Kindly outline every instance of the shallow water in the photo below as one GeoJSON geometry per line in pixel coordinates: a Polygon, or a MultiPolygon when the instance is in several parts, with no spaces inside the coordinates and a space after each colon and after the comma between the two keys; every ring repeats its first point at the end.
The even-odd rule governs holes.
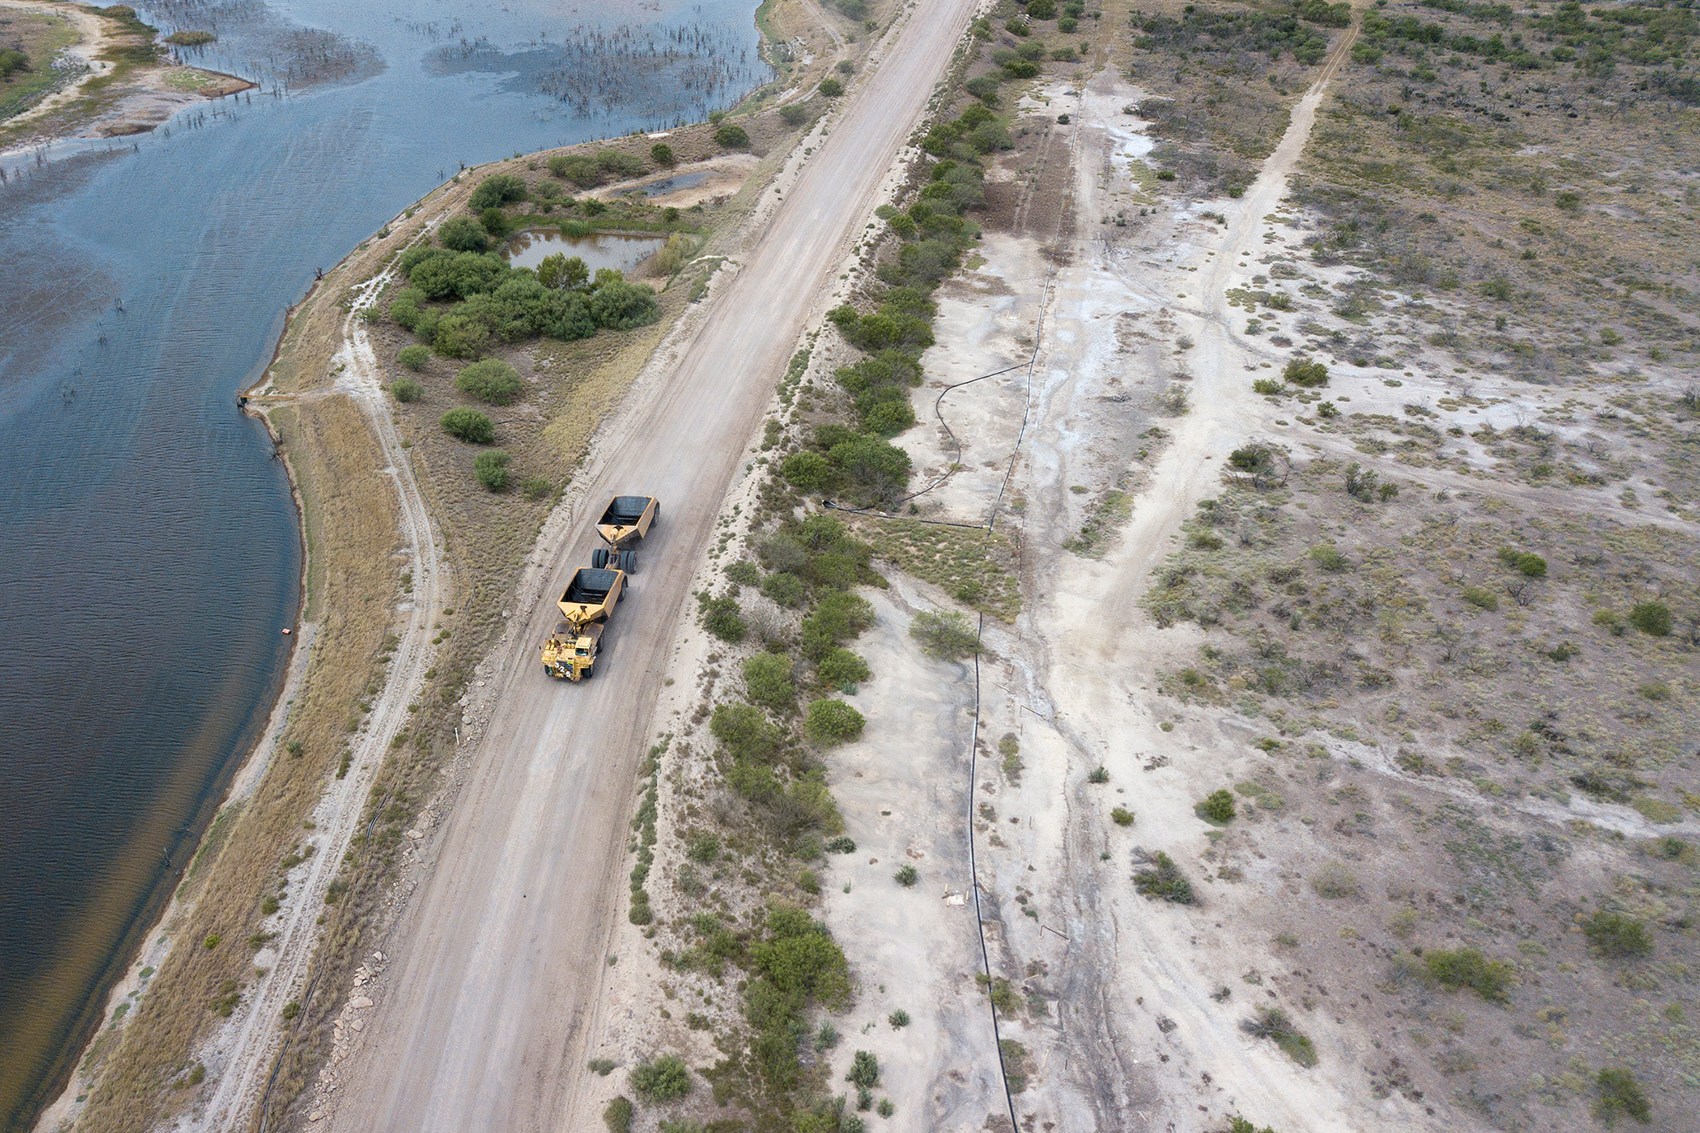
{"type": "Polygon", "coordinates": [[[95,1023],[107,990],[183,867],[240,757],[265,723],[288,653],[281,631],[296,615],[301,554],[288,486],[262,427],[236,413],[234,395],[264,370],[287,312],[315,275],[457,168],[524,151],[698,118],[763,81],[750,0],[656,0],[577,6],[532,0],[461,9],[440,0],[394,0],[354,5],[328,0],[170,0],[134,6],[163,29],[213,28],[221,39],[186,60],[259,80],[262,89],[187,111],[153,134],[0,159],[0,439],[0,837],[0,1127],[25,1128],[95,1023]]]}
{"type": "Polygon", "coordinates": [[[626,274],[666,244],[666,237],[602,233],[581,237],[569,237],[556,230],[542,229],[521,233],[509,242],[507,252],[509,265],[516,268],[536,268],[547,255],[556,254],[581,258],[592,277],[599,270],[612,268],[626,274]]]}

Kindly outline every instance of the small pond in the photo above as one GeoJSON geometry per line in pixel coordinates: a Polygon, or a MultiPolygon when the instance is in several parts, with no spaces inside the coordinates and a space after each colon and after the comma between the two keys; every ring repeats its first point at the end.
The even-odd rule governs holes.
{"type": "Polygon", "coordinates": [[[641,195],[652,198],[695,187],[705,181],[708,175],[707,171],[701,171],[675,175],[638,185],[618,192],[621,196],[641,195]]]}
{"type": "Polygon", "coordinates": [[[596,233],[580,237],[569,237],[556,230],[544,229],[520,233],[508,243],[508,260],[511,267],[536,268],[546,256],[557,253],[581,258],[592,275],[600,269],[611,268],[627,273],[666,244],[666,236],[596,233]]]}

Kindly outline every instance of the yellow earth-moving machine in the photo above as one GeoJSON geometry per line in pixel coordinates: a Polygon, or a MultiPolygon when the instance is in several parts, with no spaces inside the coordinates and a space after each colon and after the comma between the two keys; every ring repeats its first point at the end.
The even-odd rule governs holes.
{"type": "Polygon", "coordinates": [[[542,648],[543,670],[550,676],[576,682],[592,674],[608,621],[624,590],[628,576],[623,570],[591,567],[578,569],[557,603],[564,617],[542,648]]]}
{"type": "Polygon", "coordinates": [[[594,549],[590,563],[597,568],[608,567],[635,574],[637,561],[636,545],[643,540],[660,515],[659,503],[654,497],[631,495],[614,497],[597,522],[598,534],[609,546],[594,549]]]}

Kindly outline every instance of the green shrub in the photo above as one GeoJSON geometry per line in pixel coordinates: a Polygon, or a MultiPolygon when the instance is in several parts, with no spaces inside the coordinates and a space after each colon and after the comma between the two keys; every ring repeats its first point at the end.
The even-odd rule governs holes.
{"type": "Polygon", "coordinates": [[[1341,862],[1327,862],[1310,879],[1312,890],[1325,899],[1334,900],[1357,896],[1358,886],[1354,873],[1341,862]]]}
{"type": "Polygon", "coordinates": [[[780,471],[785,480],[799,491],[808,494],[817,494],[826,490],[831,483],[833,472],[833,467],[824,455],[810,451],[801,451],[789,455],[782,464],[780,471]]]}
{"type": "Polygon", "coordinates": [[[400,378],[390,384],[390,391],[397,401],[406,403],[416,401],[423,395],[423,388],[420,383],[408,378],[400,378]]]}
{"type": "Polygon", "coordinates": [[[1136,821],[1136,816],[1133,811],[1121,806],[1115,806],[1110,813],[1110,817],[1115,824],[1123,827],[1130,826],[1136,821]]]}
{"type": "Polygon", "coordinates": [[[866,661],[856,653],[841,647],[835,647],[819,660],[816,671],[817,678],[825,685],[842,689],[869,679],[870,671],[866,661]]]}
{"type": "Polygon", "coordinates": [[[1197,814],[1206,821],[1218,826],[1225,825],[1236,816],[1236,805],[1232,791],[1220,789],[1213,792],[1200,802],[1195,809],[1197,814]]]}
{"type": "Polygon", "coordinates": [[[815,610],[801,622],[801,650],[806,658],[817,663],[841,643],[858,635],[873,622],[872,606],[858,596],[840,591],[824,594],[817,603],[815,610]]]}
{"type": "Polygon", "coordinates": [[[1601,1068],[1596,1077],[1597,1097],[1593,1109],[1595,1116],[1610,1128],[1619,1115],[1628,1115],[1644,1125],[1650,1122],[1651,1106],[1645,1094],[1631,1071],[1625,1068],[1601,1068]]]}
{"type": "Polygon", "coordinates": [[[776,572],[761,579],[760,589],[762,594],[781,606],[792,608],[800,606],[807,597],[807,585],[797,575],[787,572],[776,572]]]}
{"type": "Polygon", "coordinates": [[[835,98],[841,96],[845,89],[841,81],[833,77],[828,77],[821,80],[817,88],[820,94],[829,98],[835,98]]]}
{"type": "Polygon", "coordinates": [[[504,406],[510,404],[524,388],[525,383],[513,366],[499,359],[490,358],[475,362],[463,368],[456,377],[456,387],[463,392],[484,402],[504,406]]]}
{"type": "Polygon", "coordinates": [[[747,150],[750,146],[750,139],[748,133],[742,126],[732,123],[724,123],[717,128],[714,135],[716,143],[726,149],[747,150]]]}
{"type": "Polygon", "coordinates": [[[1615,958],[1644,957],[1653,951],[1653,941],[1644,923],[1640,920],[1628,915],[1600,910],[1583,922],[1583,929],[1591,945],[1604,956],[1615,958]]]}
{"type": "Polygon", "coordinates": [[[1329,378],[1327,366],[1323,362],[1297,357],[1289,361],[1283,371],[1283,377],[1290,384],[1313,388],[1327,386],[1329,378]]]}
{"type": "Polygon", "coordinates": [[[846,1081],[865,1089],[871,1089],[879,1083],[880,1071],[877,1060],[873,1054],[866,1051],[859,1050],[854,1053],[851,1068],[846,1077],[846,1081]]]}
{"type": "Polygon", "coordinates": [[[438,228],[438,241],[442,247],[454,251],[480,253],[489,247],[489,236],[483,226],[471,217],[453,217],[438,228]]]}
{"type": "Polygon", "coordinates": [[[756,707],[746,704],[722,704],[716,707],[710,722],[710,731],[730,755],[737,759],[760,763],[771,763],[778,755],[784,743],[783,733],[756,707]]]}
{"type": "Polygon", "coordinates": [[[676,160],[674,152],[666,143],[656,142],[651,148],[651,158],[657,166],[668,168],[674,167],[676,160]]]}
{"type": "Polygon", "coordinates": [[[449,411],[440,418],[440,425],[449,434],[460,440],[471,443],[489,443],[494,440],[495,432],[494,422],[482,412],[468,408],[457,408],[449,411]]]}
{"type": "Polygon", "coordinates": [[[1272,1039],[1280,1049],[1301,1066],[1308,1068],[1317,1065],[1318,1059],[1312,1040],[1294,1027],[1290,1019],[1282,1009],[1265,1006],[1257,1006],[1255,1018],[1243,1021],[1241,1029],[1255,1037],[1272,1039]]]}
{"type": "Polygon", "coordinates": [[[624,330],[654,323],[659,317],[659,307],[654,293],[649,287],[617,279],[599,286],[590,298],[590,311],[599,326],[624,330]]]}
{"type": "Polygon", "coordinates": [[[954,612],[923,611],[915,617],[910,626],[910,636],[916,640],[927,655],[939,660],[962,660],[975,654],[979,647],[978,635],[964,616],[954,612]]]}
{"type": "Polygon", "coordinates": [[[1672,614],[1667,606],[1654,600],[1636,604],[1629,613],[1628,618],[1629,623],[1646,634],[1657,637],[1668,636],[1672,627],[1672,614]]]}
{"type": "Polygon", "coordinates": [[[507,486],[510,475],[508,468],[510,457],[506,451],[499,449],[492,449],[481,453],[475,458],[474,467],[476,479],[481,486],[492,492],[499,492],[507,486]]]}
{"type": "Polygon", "coordinates": [[[1460,596],[1469,604],[1485,611],[1492,611],[1497,610],[1499,604],[1497,595],[1481,587],[1471,586],[1464,588],[1460,596]]]}
{"type": "Polygon", "coordinates": [[[423,345],[415,344],[402,348],[397,357],[400,364],[409,370],[417,372],[422,370],[429,361],[431,354],[430,349],[423,345]]]}
{"type": "Polygon", "coordinates": [[[733,644],[741,642],[747,634],[747,626],[741,614],[741,608],[735,598],[729,595],[710,599],[706,594],[699,597],[699,610],[702,624],[713,636],[733,644]]]}
{"type": "Polygon", "coordinates": [[[609,1102],[603,1113],[603,1120],[610,1133],[629,1133],[634,1116],[634,1108],[631,1102],[623,1096],[618,1096],[609,1102]]]}
{"type": "Polygon", "coordinates": [[[631,1086],[640,1099],[649,1104],[660,1104],[677,1100],[687,1095],[691,1088],[690,1070],[679,1056],[668,1054],[643,1063],[632,1070],[630,1078],[631,1086]]]}
{"type": "Polygon", "coordinates": [[[1277,379],[1259,378],[1254,380],[1253,385],[1254,392],[1263,395],[1279,395],[1284,391],[1285,387],[1284,383],[1277,379]]]}
{"type": "Polygon", "coordinates": [[[746,694],[751,701],[780,713],[792,708],[795,698],[795,687],[792,679],[790,663],[784,658],[774,654],[765,652],[744,660],[742,668],[746,694]]]}
{"type": "Polygon", "coordinates": [[[505,238],[511,230],[510,222],[506,214],[499,208],[491,207],[483,210],[480,214],[479,221],[485,231],[498,241],[505,238]]]}
{"type": "Polygon", "coordinates": [[[1106,767],[1100,765],[1088,774],[1088,782],[1101,785],[1110,781],[1110,774],[1106,767]]]}
{"type": "Polygon", "coordinates": [[[811,740],[824,745],[834,745],[859,739],[865,725],[865,719],[856,709],[841,700],[831,699],[822,699],[811,702],[807,710],[804,730],[811,740]]]}
{"type": "Polygon", "coordinates": [[[1190,883],[1181,872],[1176,864],[1166,853],[1159,851],[1151,861],[1149,868],[1135,872],[1134,879],[1136,891],[1145,896],[1188,905],[1195,903],[1195,897],[1190,883]]]}
{"type": "Polygon", "coordinates": [[[1350,564],[1348,559],[1332,544],[1322,544],[1311,548],[1308,556],[1324,570],[1331,572],[1339,572],[1348,568],[1350,564]]]}
{"type": "Polygon", "coordinates": [[[1541,555],[1520,551],[1508,546],[1502,546],[1498,551],[1499,560],[1509,568],[1516,569],[1528,578],[1543,578],[1547,572],[1547,562],[1541,555]]]}
{"type": "Polygon", "coordinates": [[[1056,17],[1057,11],[1055,0],[1029,0],[1026,9],[1028,15],[1035,20],[1050,20],[1056,17]]]}
{"type": "Polygon", "coordinates": [[[905,864],[894,873],[893,878],[899,885],[905,888],[912,888],[918,881],[918,870],[912,864],[905,864]]]}
{"type": "Polygon", "coordinates": [[[1452,950],[1431,950],[1423,956],[1424,966],[1431,978],[1449,990],[1468,988],[1485,1000],[1497,1003],[1507,1003],[1514,974],[1513,969],[1503,961],[1490,961],[1478,950],[1471,947],[1452,950]]]}
{"type": "Polygon", "coordinates": [[[541,500],[552,494],[554,490],[554,484],[546,477],[528,477],[521,486],[526,498],[533,500],[541,500]]]}
{"type": "Polygon", "coordinates": [[[481,181],[469,198],[469,206],[475,210],[482,210],[525,199],[528,195],[526,183],[521,177],[509,174],[495,174],[486,177],[481,181]]]}

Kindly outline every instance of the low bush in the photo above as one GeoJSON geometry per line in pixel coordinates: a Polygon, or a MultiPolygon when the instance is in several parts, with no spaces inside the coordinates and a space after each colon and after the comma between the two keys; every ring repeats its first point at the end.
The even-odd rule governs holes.
{"type": "Polygon", "coordinates": [[[526,199],[529,194],[524,179],[518,176],[509,174],[494,174],[484,178],[475,189],[468,201],[469,207],[479,211],[526,199]]]}
{"type": "Polygon", "coordinates": [[[1195,812],[1206,821],[1218,826],[1225,825],[1236,816],[1236,805],[1232,791],[1220,788],[1209,795],[1196,806],[1195,812]]]}
{"type": "Polygon", "coordinates": [[[817,88],[820,94],[829,98],[835,98],[841,96],[844,92],[844,84],[835,77],[828,77],[821,80],[817,88]]]}
{"type": "Polygon", "coordinates": [[[470,217],[462,216],[445,221],[438,229],[437,238],[442,247],[451,251],[481,253],[489,247],[489,235],[480,222],[470,217]]]}
{"type": "Polygon", "coordinates": [[[717,144],[726,149],[748,150],[750,146],[750,139],[746,130],[740,125],[728,123],[720,125],[716,130],[714,136],[717,144]]]}
{"type": "Polygon", "coordinates": [[[415,343],[401,349],[397,356],[398,362],[407,369],[417,372],[423,370],[431,356],[430,348],[415,343]]]}
{"type": "Polygon", "coordinates": [[[658,167],[671,168],[676,164],[676,157],[670,146],[665,143],[658,142],[651,146],[651,158],[658,167]]]}
{"type": "Polygon", "coordinates": [[[1340,862],[1327,862],[1312,875],[1310,882],[1313,891],[1325,899],[1335,900],[1353,897],[1358,894],[1358,885],[1355,876],[1350,869],[1340,862]]]}
{"type": "Polygon", "coordinates": [[[747,634],[748,628],[736,599],[729,595],[713,598],[705,594],[699,596],[699,611],[702,626],[714,636],[729,643],[736,644],[742,641],[747,634]]]}
{"type": "Polygon", "coordinates": [[[1241,1025],[1242,1030],[1255,1037],[1269,1039],[1298,1064],[1307,1068],[1317,1065],[1318,1059],[1312,1040],[1297,1029],[1283,1010],[1275,1007],[1258,1006],[1254,1018],[1243,1021],[1241,1025]]]}
{"type": "Polygon", "coordinates": [[[668,1054],[640,1064],[630,1074],[631,1087],[641,1100],[649,1104],[660,1104],[677,1100],[687,1095],[691,1090],[690,1070],[680,1057],[668,1054]]]}
{"type": "Polygon", "coordinates": [[[622,1096],[617,1096],[609,1102],[603,1113],[603,1120],[610,1133],[629,1133],[634,1117],[634,1107],[630,1100],[622,1096]]]}
{"type": "Polygon", "coordinates": [[[972,656],[979,648],[978,636],[965,616],[954,612],[923,611],[915,617],[910,626],[910,636],[916,640],[927,655],[936,659],[956,661],[972,656]]]}
{"type": "Polygon", "coordinates": [[[816,671],[817,678],[825,685],[842,689],[869,679],[870,671],[868,664],[861,656],[845,648],[835,647],[818,661],[816,671]]]}
{"type": "Polygon", "coordinates": [[[1601,1068],[1596,1077],[1597,1095],[1593,1110],[1596,1117],[1609,1127],[1614,1125],[1618,1116],[1626,1115],[1645,1125],[1650,1122],[1651,1108],[1650,1103],[1631,1070],[1624,1068],[1601,1068]]]}
{"type": "Polygon", "coordinates": [[[1135,872],[1134,879],[1136,891],[1145,896],[1174,903],[1190,905],[1196,903],[1193,889],[1176,864],[1166,853],[1159,851],[1153,857],[1148,868],[1135,872]]]}
{"type": "Polygon", "coordinates": [[[866,720],[856,709],[843,701],[834,699],[815,700],[808,706],[804,729],[809,738],[819,744],[832,745],[853,741],[861,736],[866,720]]]}
{"type": "Polygon", "coordinates": [[[624,330],[654,323],[659,317],[659,306],[654,293],[649,287],[616,279],[597,288],[591,295],[589,309],[597,325],[612,329],[624,330]]]}
{"type": "Polygon", "coordinates": [[[1623,914],[1600,910],[1584,921],[1582,927],[1591,945],[1602,955],[1614,958],[1634,958],[1649,955],[1653,949],[1653,941],[1644,923],[1637,918],[1623,914]]]}
{"type": "Polygon", "coordinates": [[[1313,388],[1322,387],[1328,384],[1329,376],[1327,366],[1322,362],[1300,357],[1291,359],[1283,369],[1283,378],[1290,384],[1313,388]]]}
{"type": "Polygon", "coordinates": [[[456,387],[463,392],[486,403],[505,406],[515,400],[526,385],[513,366],[499,359],[489,358],[465,366],[456,377],[456,387]]]}
{"type": "Polygon", "coordinates": [[[1110,813],[1111,819],[1116,825],[1125,827],[1130,826],[1135,822],[1136,816],[1133,811],[1121,806],[1115,806],[1110,813]]]}
{"type": "Polygon", "coordinates": [[[493,449],[481,453],[475,458],[474,465],[476,479],[481,486],[492,492],[499,492],[506,488],[510,477],[508,466],[511,458],[505,450],[493,449]]]}
{"type": "Polygon", "coordinates": [[[775,760],[783,747],[784,735],[758,708],[747,704],[722,704],[716,707],[710,722],[710,731],[733,759],[765,764],[775,760]]]}
{"type": "Polygon", "coordinates": [[[1469,989],[1488,1002],[1504,1003],[1509,1001],[1509,991],[1514,974],[1510,965],[1501,961],[1490,961],[1476,948],[1463,948],[1454,950],[1432,950],[1423,955],[1423,964],[1430,977],[1449,990],[1469,989]]]}
{"type": "Polygon", "coordinates": [[[482,412],[467,408],[457,408],[449,411],[440,418],[440,426],[449,434],[460,440],[471,443],[489,443],[494,440],[495,432],[494,422],[482,412]]]}
{"type": "Polygon", "coordinates": [[[1498,609],[1499,602],[1496,594],[1481,587],[1471,586],[1464,588],[1461,592],[1461,597],[1469,604],[1485,611],[1493,611],[1498,609]]]}
{"type": "Polygon", "coordinates": [[[1628,621],[1634,627],[1651,636],[1664,637],[1670,633],[1672,626],[1672,614],[1667,606],[1654,600],[1635,604],[1628,616],[1628,621]]]}
{"type": "Polygon", "coordinates": [[[893,878],[899,885],[905,888],[912,888],[918,881],[918,870],[912,864],[905,864],[894,873],[893,878]]]}
{"type": "Polygon", "coordinates": [[[876,1057],[870,1052],[859,1050],[854,1053],[851,1067],[845,1080],[864,1089],[871,1089],[879,1083],[880,1071],[876,1057]]]}
{"type": "Polygon", "coordinates": [[[743,661],[742,671],[746,694],[751,701],[778,712],[788,711],[794,704],[796,694],[789,662],[778,655],[765,652],[743,661]]]}
{"type": "Polygon", "coordinates": [[[400,378],[390,384],[390,391],[397,401],[405,403],[417,401],[423,395],[423,386],[414,380],[406,378],[400,378]]]}

